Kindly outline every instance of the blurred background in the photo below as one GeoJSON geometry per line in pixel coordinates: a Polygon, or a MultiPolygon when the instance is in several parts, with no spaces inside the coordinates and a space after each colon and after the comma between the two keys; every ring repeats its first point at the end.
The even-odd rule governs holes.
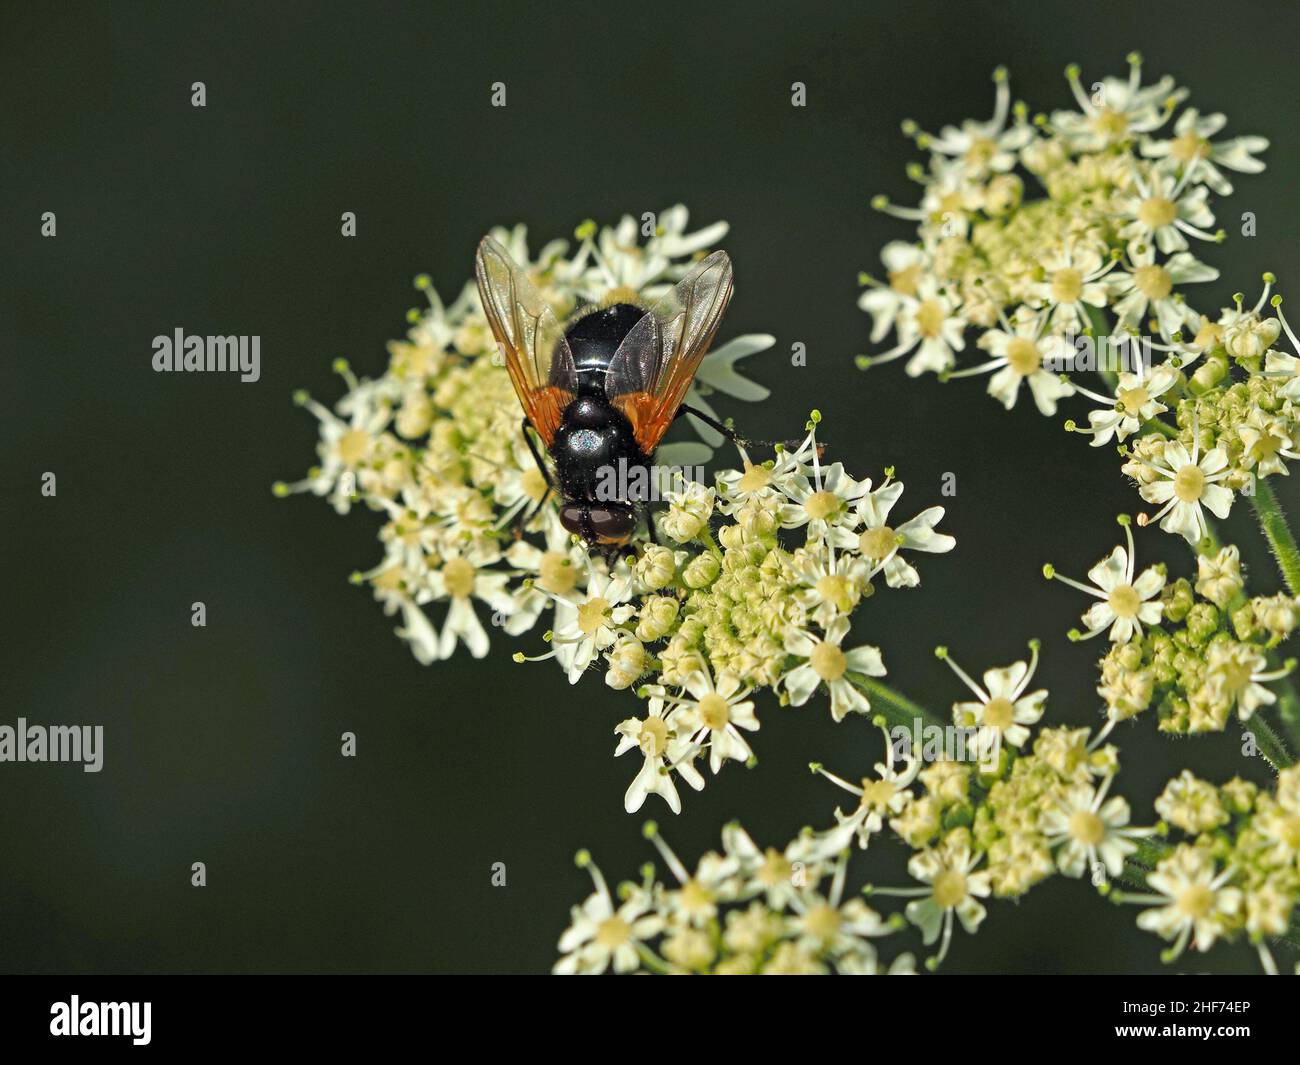
{"type": "MultiPolygon", "coordinates": [[[[869,347],[855,276],[909,226],[869,209],[873,192],[914,203],[902,118],[929,128],[991,113],[995,65],[1034,111],[1072,106],[1062,68],[1079,61],[1085,83],[1124,73],[1131,48],[1193,90],[1190,103],[1273,141],[1262,176],[1234,175],[1235,195],[1215,207],[1229,241],[1197,252],[1223,272],[1192,301],[1209,311],[1274,269],[1284,292],[1297,291],[1297,10],[1284,5],[912,3],[653,5],[615,18],[608,5],[421,5],[5,8],[0,43],[0,164],[5,247],[2,532],[6,562],[3,722],[104,724],[106,766],[97,776],[68,765],[0,764],[0,968],[21,972],[543,972],[588,880],[571,859],[585,845],[613,880],[631,876],[653,853],[639,829],[648,814],[690,862],[737,816],[761,844],[782,844],[805,824],[827,825],[841,793],[806,772],[812,758],[858,776],[878,757],[878,736],[862,721],[833,726],[822,702],[798,712],[762,703],[754,772],[732,767],[674,818],[653,798],[637,817],[621,812],[633,756],[613,760],[614,726],[635,703],[593,678],[572,688],[555,667],[513,665],[503,638],[488,658],[418,666],[369,595],[346,578],[380,558],[374,514],[340,518],[316,498],[273,499],[271,482],[296,479],[315,461],[316,421],[289,401],[299,386],[330,403],[340,392],[330,361],[345,355],[360,375],[381,373],[423,270],[450,299],[471,275],[474,244],[492,224],[525,221],[535,242],[684,201],[697,225],[727,218],[738,289],[720,337],[770,330],[778,343],[745,370],[774,391],[765,405],[718,404],[754,436],[792,436],[817,406],[834,453],[861,477],[896,464],[908,513],[941,501],[959,548],[921,562],[922,588],[879,595],[859,611],[859,636],[883,647],[893,684],[942,712],[962,691],[931,650],[942,641],[969,670],[1010,663],[1041,637],[1049,722],[1097,723],[1095,645],[1070,645],[1081,597],[1040,577],[1044,560],[1079,576],[1118,541],[1114,515],[1137,507],[1112,449],[1091,449],[1023,401],[1008,415],[974,382],[907,381],[898,364],[862,375],[851,358],[869,347]],[[190,332],[262,336],[262,379],[152,373],[151,339],[180,325],[190,332]],[[357,733],[358,758],[339,757],[342,731],[357,733]],[[357,212],[358,237],[340,237],[341,212],[357,212]],[[57,212],[58,238],[39,236],[43,211],[57,212]],[[493,81],[507,83],[508,107],[488,106],[493,81]],[[1238,237],[1242,211],[1256,213],[1258,236],[1238,237]],[[791,82],[807,83],[808,107],[790,107],[791,82]],[[193,861],[207,863],[208,887],[189,886],[193,861]],[[191,82],[207,83],[207,108],[190,106],[191,82]],[[42,472],[57,473],[57,498],[39,495],[42,472]],[[207,603],[207,628],[190,626],[193,601],[207,603]],[[957,474],[957,497],[939,498],[943,473],[957,474]],[[789,366],[792,343],[807,345],[807,367],[789,366]],[[506,863],[507,887],[490,886],[494,862],[506,863]]],[[[977,937],[957,936],[946,971],[1158,972],[1160,943],[1078,881],[1054,880],[992,911],[977,937]]],[[[1159,737],[1149,715],[1118,731],[1125,768],[1117,783],[1145,824],[1164,781],[1184,766],[1218,777],[1260,773],[1233,734],[1188,742],[1159,737]]],[[[1280,588],[1242,505],[1224,530],[1241,543],[1259,594],[1280,588]]],[[[878,883],[904,883],[904,848],[885,841],[856,865],[878,883]]],[[[1182,543],[1154,530],[1139,534],[1139,559],[1189,568],[1182,543]]],[[[1179,968],[1255,970],[1249,950],[1220,948],[1179,968]]]]}

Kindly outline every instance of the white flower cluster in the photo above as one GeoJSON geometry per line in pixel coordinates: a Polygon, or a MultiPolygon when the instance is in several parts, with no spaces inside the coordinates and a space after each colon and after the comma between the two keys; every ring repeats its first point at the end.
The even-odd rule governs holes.
{"type": "Polygon", "coordinates": [[[759,848],[739,825],[729,825],[722,832],[722,851],[703,855],[692,873],[649,824],[645,828],[674,878],[667,886],[656,878],[653,865],[646,866],[642,881],[621,884],[616,898],[586,851],[578,854],[578,864],[590,872],[595,889],[584,903],[572,909],[571,923],[558,942],[561,957],[554,967],[556,974],[589,975],[606,972],[650,974],[779,975],[893,975],[914,973],[914,957],[902,952],[887,963],[880,960],[874,941],[899,930],[903,921],[883,918],[859,898],[844,899],[848,853],[827,861],[807,861],[793,856],[799,841],[783,850],[759,848]]]}
{"type": "Polygon", "coordinates": [[[753,756],[745,734],[759,728],[754,694],[767,687],[785,704],[803,707],[818,690],[826,690],[833,719],[869,712],[874,679],[886,673],[880,650],[873,646],[845,647],[851,616],[879,579],[892,588],[915,587],[920,577],[904,552],[949,552],[955,539],[934,530],[944,511],[934,506],[896,525],[891,515],[904,489],[888,470],[881,485],[853,479],[840,463],[822,464],[815,411],[805,439],[795,451],[778,450],[776,459],[755,466],[742,451],[743,469],[718,472],[714,488],[688,482],[673,494],[661,526],[675,546],[646,546],[635,564],[612,579],[594,578],[584,598],[557,605],[551,652],[575,678],[603,655],[610,687],[636,689],[646,700],[646,713],[619,724],[616,755],[638,751],[641,764],[624,798],[627,811],[637,811],[650,793],[659,794],[674,812],[681,810],[676,778],[699,791],[706,782],[695,761],[705,755],[713,774],[729,761],[749,762],[753,756]]]}
{"type": "Polygon", "coordinates": [[[804,835],[791,853],[804,860],[824,860],[856,844],[862,850],[888,826],[894,836],[914,851],[907,870],[923,887],[872,890],[873,894],[907,897],[906,919],[920,928],[925,945],[941,944],[926,966],[936,968],[946,957],[956,923],[974,934],[987,916],[983,898],[1017,898],[1055,872],[1102,886],[1125,872],[1125,862],[1155,830],[1130,825],[1131,811],[1124,797],[1108,794],[1119,767],[1119,751],[1085,728],[1055,727],[1031,733],[1044,711],[1046,690],[1025,694],[1037,660],[1036,643],[1032,660],[985,672],[982,688],[951,662],[945,649],[938,650],[980,701],[954,703],[952,720],[958,727],[975,730],[965,761],[951,752],[908,749],[884,728],[886,759],[857,785],[814,764],[811,768],[857,798],[856,808],[835,810],[836,827],[804,835]],[[1005,743],[990,760],[987,740],[991,732],[1005,743]]]}
{"type": "Polygon", "coordinates": [[[1224,116],[1187,108],[1173,117],[1187,93],[1167,77],[1143,86],[1140,57],[1133,54],[1128,79],[1105,78],[1087,93],[1074,66],[1066,72],[1079,109],[1030,116],[1024,104],[1012,105],[1005,69],[995,72],[997,95],[994,117],[929,134],[906,122],[904,128],[930,156],[928,167],[914,166],[910,174],[924,188],[919,207],[902,209],[877,196],[876,206],[917,224],[917,239],[891,243],[884,248],[885,281],[865,276],[860,306],[873,317],[872,341],[879,344],[893,331],[896,343],[883,354],[858,359],[863,367],[905,357],[910,376],[932,371],[947,379],[991,372],[988,392],[1010,409],[1025,384],[1040,412],[1053,415],[1061,398],[1080,393],[1106,407],[1091,418],[1097,444],[1152,412],[1147,410],[1172,383],[1167,374],[1131,374],[1120,382],[1121,402],[1080,389],[1053,362],[1072,364],[1078,336],[1105,334],[1103,312],[1108,312],[1120,336],[1154,331],[1163,350],[1176,350],[1185,362],[1208,346],[1207,322],[1188,305],[1184,285],[1216,279],[1218,272],[1192,255],[1189,240],[1218,241],[1208,195],[1232,193],[1225,170],[1254,173],[1264,168],[1256,156],[1269,145],[1263,137],[1214,140],[1226,123],[1224,116]],[[955,369],[971,331],[988,359],[969,368],[955,369]],[[1037,185],[1036,193],[1026,192],[1026,178],[1037,185]]]}
{"type": "MultiPolygon", "coordinates": [[[[758,728],[754,693],[771,688],[784,703],[802,706],[824,687],[835,719],[867,711],[870,680],[885,673],[879,649],[844,646],[852,614],[878,578],[891,588],[916,586],[920,578],[906,553],[950,551],[955,541],[934,530],[944,510],[934,506],[902,523],[890,516],[904,488],[889,472],[879,486],[850,477],[839,463],[823,465],[814,416],[802,445],[759,463],[741,450],[742,469],[719,471],[714,487],[678,478],[656,526],[671,546],[649,543],[612,565],[591,556],[564,528],[520,429],[522,413],[471,284],[448,306],[421,277],[431,307],[415,315],[407,341],[391,344],[389,369],[378,379],[361,381],[340,364],[349,391],[332,410],[302,395],[298,399],[320,419],[320,465],[299,483],[276,485],[277,495],[308,491],[327,498],[343,514],[358,500],[384,516],[382,561],[353,580],[368,584],[422,664],[445,659],[462,643],[475,658],[488,654],[490,640],[484,614],[509,637],[520,637],[547,619],[545,659],[556,661],[572,683],[599,667],[611,688],[633,690],[645,699],[646,713],[618,725],[616,755],[636,750],[641,757],[624,805],[633,812],[654,792],[679,812],[678,777],[697,790],[706,782],[695,761],[705,757],[713,774],[727,762],[753,759],[745,734],[758,728]]],[[[685,208],[666,210],[644,245],[630,216],[611,229],[580,226],[575,255],[557,240],[530,259],[522,228],[493,232],[563,319],[583,302],[655,298],[686,273],[691,262],[726,231],[722,223],[688,234],[685,208]]],[[[744,336],[707,355],[688,401],[712,415],[705,395],[714,390],[751,401],[767,394],[734,371],[735,360],[770,346],[771,336],[744,336]]],[[[675,463],[668,445],[655,458],[662,467],[675,463]]]]}
{"type": "MultiPolygon", "coordinates": [[[[520,429],[523,414],[485,318],[475,284],[468,280],[455,300],[446,304],[423,275],[415,284],[428,297],[428,308],[411,312],[407,340],[389,343],[389,366],[379,378],[359,380],[343,360],[335,364],[348,389],[331,409],[301,392],[294,398],[320,421],[319,464],[297,483],[274,485],[277,496],[304,491],[326,498],[340,515],[359,502],[382,516],[383,559],[353,580],[369,585],[387,614],[400,616],[399,634],[422,664],[446,658],[463,644],[475,658],[487,655],[490,640],[484,617],[512,637],[528,631],[558,602],[581,605],[609,583],[602,565],[592,565],[559,524],[553,499],[543,506],[521,539],[513,528],[546,491],[545,477],[532,458],[520,429]]],[[[720,222],[691,233],[686,208],[679,205],[638,221],[629,215],[610,228],[587,222],[576,229],[577,247],[556,239],[531,256],[523,225],[490,233],[522,266],[562,320],[580,306],[623,295],[649,302],[665,293],[729,228],[720,222]]],[[[687,401],[712,416],[707,396],[715,391],[753,402],[768,393],[736,372],[736,361],[772,345],[771,335],[746,335],[719,346],[706,357],[687,401]]],[[[709,449],[688,443],[676,458],[664,447],[661,462],[702,462],[709,449]]],[[[722,439],[711,430],[700,430],[712,444],[722,439]]]]}
{"type": "Polygon", "coordinates": [[[1164,960],[1173,962],[1190,944],[1199,952],[1208,951],[1216,942],[1244,937],[1256,948],[1265,973],[1279,972],[1268,940],[1282,940],[1294,949],[1300,941],[1290,924],[1300,898],[1300,766],[1281,770],[1271,794],[1237,777],[1218,788],[1186,771],[1169,783],[1154,805],[1166,822],[1187,838],[1165,851],[1145,879],[1153,894],[1117,893],[1117,901],[1149,906],[1138,918],[1139,927],[1172,942],[1164,960]]]}

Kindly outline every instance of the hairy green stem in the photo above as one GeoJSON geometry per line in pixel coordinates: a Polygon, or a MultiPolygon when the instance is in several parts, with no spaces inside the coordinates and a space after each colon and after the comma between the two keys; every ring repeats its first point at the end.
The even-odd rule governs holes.
{"type": "Polygon", "coordinates": [[[1282,576],[1291,595],[1300,595],[1300,548],[1290,530],[1280,504],[1271,486],[1265,478],[1256,478],[1253,493],[1249,498],[1260,527],[1278,564],[1282,576]]]}
{"type": "Polygon", "coordinates": [[[922,726],[931,725],[942,727],[948,723],[929,710],[917,704],[901,693],[873,678],[861,673],[849,672],[845,677],[870,698],[872,715],[878,715],[886,719],[890,726],[902,726],[910,730],[915,722],[919,720],[922,726]]]}
{"type": "Polygon", "coordinates": [[[1285,769],[1293,765],[1295,760],[1280,737],[1260,714],[1256,714],[1246,726],[1254,735],[1259,752],[1275,770],[1285,769]]]}

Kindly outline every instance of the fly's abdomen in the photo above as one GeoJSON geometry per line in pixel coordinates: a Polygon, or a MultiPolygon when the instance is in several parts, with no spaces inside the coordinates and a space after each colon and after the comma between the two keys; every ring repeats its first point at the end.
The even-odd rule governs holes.
{"type": "Polygon", "coordinates": [[[627,482],[628,471],[634,467],[647,465],[647,460],[636,444],[631,425],[623,414],[603,397],[583,396],[570,405],[551,445],[551,450],[562,492],[567,500],[609,502],[622,500],[621,486],[627,482]]]}

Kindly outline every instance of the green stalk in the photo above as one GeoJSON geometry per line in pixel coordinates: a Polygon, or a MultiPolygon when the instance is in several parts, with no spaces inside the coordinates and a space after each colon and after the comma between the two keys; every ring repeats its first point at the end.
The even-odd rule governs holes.
{"type": "MultiPolygon", "coordinates": [[[[1109,334],[1110,326],[1101,309],[1087,305],[1086,311],[1093,333],[1094,339],[1109,334]]],[[[1096,370],[1097,374],[1105,383],[1112,394],[1116,391],[1118,380],[1118,375],[1115,371],[1103,369],[1099,365],[1096,370]]]]}
{"type": "Polygon", "coordinates": [[[1266,478],[1256,478],[1254,494],[1249,497],[1260,527],[1278,564],[1282,576],[1291,595],[1300,595],[1300,548],[1290,530],[1280,504],[1266,478]]]}
{"type": "Polygon", "coordinates": [[[924,725],[944,726],[947,722],[927,709],[913,702],[903,694],[873,678],[861,673],[848,672],[846,678],[869,697],[872,714],[884,717],[890,726],[902,726],[910,730],[917,719],[924,725]]]}

